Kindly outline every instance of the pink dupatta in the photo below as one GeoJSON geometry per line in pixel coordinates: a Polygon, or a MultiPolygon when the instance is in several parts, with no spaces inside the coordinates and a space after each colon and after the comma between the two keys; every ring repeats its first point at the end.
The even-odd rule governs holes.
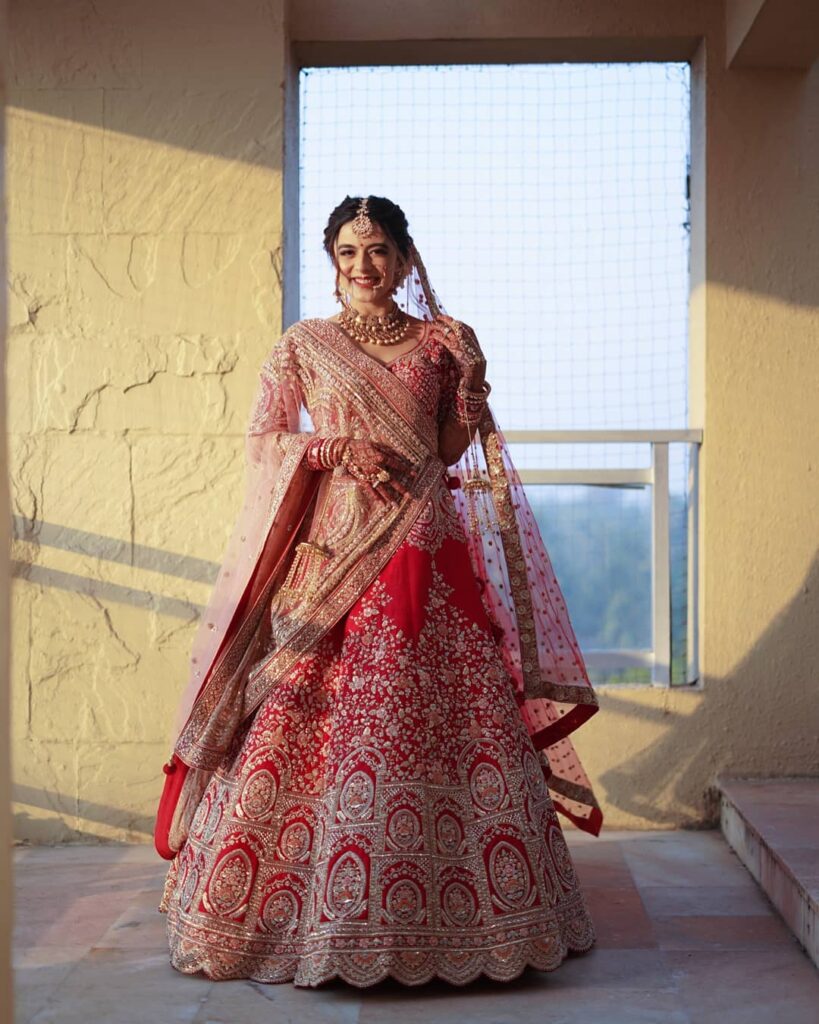
{"type": "Polygon", "coordinates": [[[515,684],[519,709],[535,748],[539,751],[555,806],[578,827],[598,836],[604,820],[588,777],[568,735],[600,710],[556,575],[504,437],[488,406],[471,444],[454,469],[461,487],[455,491],[456,504],[465,529],[472,566],[482,591],[483,604],[492,623],[506,667],[515,684]]]}

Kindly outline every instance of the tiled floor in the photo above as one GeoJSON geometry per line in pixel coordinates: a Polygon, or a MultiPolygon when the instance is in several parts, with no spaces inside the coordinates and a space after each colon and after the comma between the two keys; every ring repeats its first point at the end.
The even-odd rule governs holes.
{"type": "Polygon", "coordinates": [[[361,991],[335,981],[317,990],[237,981],[215,983],[175,972],[168,964],[164,916],[156,911],[165,868],[150,847],[101,847],[23,848],[16,851],[17,918],[16,965],[18,1024],[86,1024],[94,1020],[112,1024],[275,1024],[326,1022],[337,1024],[434,1024],[458,1020],[470,1024],[642,1024],[816,1024],[819,1019],[819,974],[718,832],[607,832],[598,839],[569,829],[566,833],[597,929],[598,943],[588,954],[571,957],[555,973],[528,971],[513,983],[496,983],[483,978],[461,989],[437,982],[411,989],[389,981],[361,991]]]}

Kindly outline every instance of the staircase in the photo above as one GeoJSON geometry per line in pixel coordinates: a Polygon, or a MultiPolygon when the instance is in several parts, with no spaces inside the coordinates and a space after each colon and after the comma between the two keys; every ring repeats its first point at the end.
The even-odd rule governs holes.
{"type": "Polygon", "coordinates": [[[819,967],[819,778],[759,778],[751,779],[718,777],[716,784],[721,794],[721,829],[727,841],[765,892],[815,964],[819,967]]]}

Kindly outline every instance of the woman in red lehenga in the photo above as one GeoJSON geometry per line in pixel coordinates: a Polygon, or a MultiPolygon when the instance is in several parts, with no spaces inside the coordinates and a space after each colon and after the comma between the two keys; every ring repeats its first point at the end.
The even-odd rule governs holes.
{"type": "Polygon", "coordinates": [[[171,964],[181,972],[314,986],[337,976],[361,988],[389,976],[411,986],[439,977],[459,986],[483,974],[504,981],[518,976],[527,965],[547,971],[594,943],[594,932],[555,811],[597,835],[603,818],[568,735],[598,708],[546,550],[504,441],[486,401],[485,362],[473,330],[442,312],[399,208],[384,197],[346,198],[331,214],[324,237],[343,310],[336,318],[300,320],[277,341],[264,365],[248,436],[247,496],[193,648],[190,683],[182,700],[156,824],[156,849],[171,862],[159,910],[167,913],[171,964]]]}

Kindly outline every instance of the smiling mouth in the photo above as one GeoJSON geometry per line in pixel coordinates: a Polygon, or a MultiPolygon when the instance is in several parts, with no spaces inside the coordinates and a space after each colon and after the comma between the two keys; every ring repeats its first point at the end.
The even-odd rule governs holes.
{"type": "Polygon", "coordinates": [[[374,287],[378,285],[378,280],[374,278],[353,278],[354,283],[358,284],[359,286],[366,287],[374,287]]]}

